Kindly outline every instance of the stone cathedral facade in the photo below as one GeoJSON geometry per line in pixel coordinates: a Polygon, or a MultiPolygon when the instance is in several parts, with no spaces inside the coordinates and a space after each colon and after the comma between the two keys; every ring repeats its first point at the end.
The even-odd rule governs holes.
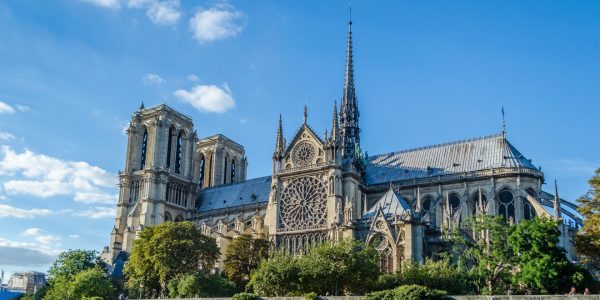
{"type": "MultiPolygon", "coordinates": [[[[293,135],[286,139],[280,115],[272,158],[272,175],[247,180],[247,160],[243,146],[220,134],[204,138],[197,138],[192,119],[164,104],[151,108],[142,107],[133,114],[128,132],[128,143],[124,170],[118,174],[120,190],[114,227],[111,233],[110,244],[103,252],[104,259],[114,265],[122,265],[132,247],[132,242],[143,228],[164,222],[189,220],[196,223],[203,234],[215,237],[223,254],[232,239],[243,233],[270,240],[275,248],[294,254],[300,253],[309,246],[328,240],[357,239],[372,245],[380,252],[380,269],[389,272],[399,269],[403,261],[421,261],[426,257],[434,257],[443,247],[442,235],[445,229],[463,229],[464,221],[476,214],[500,215],[512,224],[541,215],[565,220],[560,243],[572,257],[570,236],[582,221],[573,212],[576,205],[541,190],[545,175],[507,140],[505,133],[371,156],[362,150],[360,136],[369,130],[361,131],[359,106],[355,90],[351,22],[349,26],[343,94],[340,107],[333,106],[330,129],[321,136],[310,127],[305,106],[304,121],[293,135]]],[[[368,106],[368,99],[361,103],[368,106]]]]}

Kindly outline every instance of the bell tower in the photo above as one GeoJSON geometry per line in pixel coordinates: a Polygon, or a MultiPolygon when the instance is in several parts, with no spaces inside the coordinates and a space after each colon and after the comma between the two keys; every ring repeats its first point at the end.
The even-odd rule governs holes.
{"type": "Polygon", "coordinates": [[[196,183],[193,176],[194,170],[193,155],[197,138],[193,128],[192,119],[163,104],[152,108],[145,108],[142,102],[141,108],[133,114],[127,133],[128,137],[125,166],[124,170],[119,173],[119,196],[117,206],[117,214],[111,236],[110,247],[103,252],[102,256],[110,264],[121,251],[130,252],[133,241],[144,226],[156,225],[168,221],[182,221],[191,216],[195,205],[196,183]]]}

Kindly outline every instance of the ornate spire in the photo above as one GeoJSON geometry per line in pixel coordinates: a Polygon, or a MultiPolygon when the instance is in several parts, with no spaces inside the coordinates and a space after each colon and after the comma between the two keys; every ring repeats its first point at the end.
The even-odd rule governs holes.
{"type": "Polygon", "coordinates": [[[145,109],[144,102],[142,101],[139,109],[141,110],[145,109]]]}
{"type": "Polygon", "coordinates": [[[331,132],[331,141],[335,143],[338,141],[339,135],[338,113],[337,110],[337,101],[334,101],[334,106],[333,111],[331,132]]]}
{"type": "Polygon", "coordinates": [[[348,23],[349,28],[348,35],[346,65],[345,78],[342,102],[340,114],[340,120],[341,136],[343,144],[343,156],[346,158],[353,158],[355,155],[355,151],[360,145],[359,113],[355,91],[354,78],[353,58],[352,35],[352,20],[350,19],[348,23]]]}
{"type": "Polygon", "coordinates": [[[307,110],[307,106],[305,103],[304,110],[304,114],[303,116],[304,124],[307,124],[307,115],[308,117],[307,110]]]}
{"type": "Polygon", "coordinates": [[[560,203],[560,199],[558,195],[558,193],[557,180],[554,181],[555,186],[554,205],[554,218],[555,220],[559,220],[561,218],[560,203]]]}
{"type": "Polygon", "coordinates": [[[282,121],[282,117],[280,113],[279,117],[276,142],[275,146],[274,157],[275,158],[277,158],[282,157],[285,151],[285,141],[283,136],[282,121]]]}

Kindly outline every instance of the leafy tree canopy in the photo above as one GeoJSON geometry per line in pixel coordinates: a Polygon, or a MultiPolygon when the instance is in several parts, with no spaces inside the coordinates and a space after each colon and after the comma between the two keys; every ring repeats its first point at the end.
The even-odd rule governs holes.
{"type": "Polygon", "coordinates": [[[110,299],[115,298],[117,291],[110,280],[107,276],[104,270],[95,267],[81,271],[71,278],[65,275],[61,275],[57,276],[47,292],[44,299],[49,300],[60,300],[79,299],[95,297],[100,297],[103,299],[110,299]]]}
{"type": "Polygon", "coordinates": [[[99,258],[96,251],[90,250],[69,250],[60,254],[58,258],[49,269],[48,274],[50,278],[55,278],[60,276],[64,276],[70,278],[82,271],[95,267],[103,267],[104,265],[99,258]]]}
{"type": "Polygon", "coordinates": [[[596,170],[596,171],[594,176],[589,180],[590,189],[587,194],[581,197],[578,201],[580,204],[578,210],[582,215],[584,217],[583,226],[579,231],[575,239],[575,243],[577,251],[582,257],[582,261],[588,265],[592,270],[600,271],[600,168],[596,170]]]}
{"type": "Polygon", "coordinates": [[[130,257],[125,266],[124,271],[128,279],[128,288],[135,290],[144,289],[146,294],[151,293],[156,295],[166,291],[167,283],[175,277],[188,275],[199,271],[209,273],[219,256],[219,250],[214,238],[203,235],[192,222],[166,222],[159,225],[146,227],[140,233],[139,238],[134,241],[130,257]]]}
{"type": "Polygon", "coordinates": [[[228,246],[225,254],[226,256],[223,269],[229,280],[235,283],[239,288],[243,290],[250,279],[251,271],[257,268],[260,262],[268,257],[269,253],[270,244],[267,240],[261,239],[254,239],[251,235],[243,234],[233,239],[231,243],[228,246]]]}

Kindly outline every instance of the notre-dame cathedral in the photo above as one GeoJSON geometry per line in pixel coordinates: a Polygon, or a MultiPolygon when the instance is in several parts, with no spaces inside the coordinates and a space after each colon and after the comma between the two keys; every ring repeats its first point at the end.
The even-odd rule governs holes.
{"type": "Polygon", "coordinates": [[[542,190],[545,175],[508,141],[505,133],[371,156],[361,150],[360,135],[369,133],[360,129],[360,111],[355,91],[351,21],[348,36],[343,94],[340,108],[333,107],[329,134],[320,135],[309,126],[305,107],[303,123],[289,140],[285,138],[280,115],[272,157],[272,175],[247,180],[247,160],[243,146],[220,134],[204,138],[197,138],[191,118],[163,104],[152,108],[141,107],[133,114],[128,131],[128,142],[124,170],[120,173],[118,207],[109,245],[102,254],[107,263],[122,265],[137,235],[144,227],[171,221],[191,221],[197,224],[203,234],[214,237],[223,253],[233,238],[244,233],[270,240],[275,248],[294,254],[325,240],[357,239],[372,245],[380,252],[380,269],[389,272],[399,269],[403,261],[422,261],[426,257],[433,257],[443,246],[442,234],[448,229],[464,229],[464,221],[475,214],[502,215],[510,224],[538,216],[569,220],[562,223],[560,243],[573,258],[570,236],[582,221],[573,213],[575,205],[542,190]]]}

